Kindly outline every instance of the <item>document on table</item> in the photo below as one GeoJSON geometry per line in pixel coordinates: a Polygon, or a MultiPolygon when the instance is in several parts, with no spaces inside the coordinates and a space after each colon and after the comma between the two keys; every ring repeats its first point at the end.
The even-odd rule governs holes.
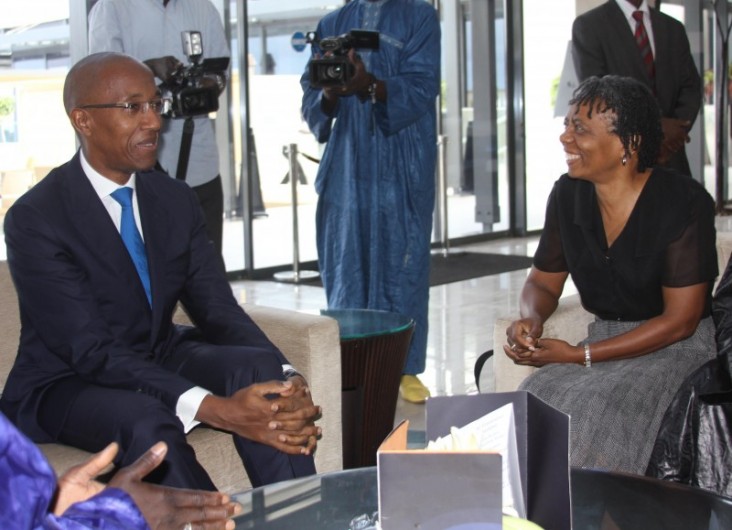
{"type": "Polygon", "coordinates": [[[427,449],[434,450],[483,450],[501,453],[502,459],[503,507],[505,511],[522,518],[526,518],[526,512],[521,484],[513,404],[509,403],[485,415],[462,427],[451,427],[451,434],[428,443],[427,449]]]}

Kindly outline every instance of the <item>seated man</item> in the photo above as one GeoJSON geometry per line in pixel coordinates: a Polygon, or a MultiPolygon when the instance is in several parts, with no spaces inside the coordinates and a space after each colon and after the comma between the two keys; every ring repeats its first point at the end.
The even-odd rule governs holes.
{"type": "Polygon", "coordinates": [[[119,53],[97,53],[84,58],[70,69],[64,87],[64,106],[81,144],[80,151],[18,200],[5,216],[5,232],[9,267],[18,293],[22,328],[18,354],[0,401],[1,410],[34,442],[62,442],[94,453],[114,441],[121,447],[115,463],[127,467],[156,442],[164,441],[169,449],[163,464],[151,474],[151,481],[175,487],[215,490],[213,483],[186,441],[185,433],[200,423],[231,432],[253,486],[315,473],[312,455],[321,431],[314,423],[321,411],[313,402],[307,384],[236,302],[207,235],[198,199],[186,184],[154,170],[160,127],[162,102],[151,70],[138,60],[119,53]],[[180,301],[197,328],[176,327],[171,319],[180,301]]]}

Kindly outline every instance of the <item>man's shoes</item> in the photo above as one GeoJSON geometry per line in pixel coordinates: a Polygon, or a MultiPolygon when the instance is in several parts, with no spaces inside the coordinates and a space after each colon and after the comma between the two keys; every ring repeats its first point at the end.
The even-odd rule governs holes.
{"type": "Polygon", "coordinates": [[[430,397],[430,390],[421,382],[417,376],[413,375],[402,375],[400,385],[400,394],[403,399],[409,402],[421,404],[425,402],[428,397],[430,397]]]}

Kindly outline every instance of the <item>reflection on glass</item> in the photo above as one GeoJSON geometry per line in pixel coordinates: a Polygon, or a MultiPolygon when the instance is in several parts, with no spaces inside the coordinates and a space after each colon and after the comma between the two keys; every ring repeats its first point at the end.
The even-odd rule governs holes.
{"type": "MultiPolygon", "coordinates": [[[[256,208],[253,229],[254,255],[254,268],[263,268],[293,264],[293,226],[291,172],[297,179],[297,208],[299,232],[299,255],[301,263],[318,259],[315,244],[315,208],[317,197],[313,186],[322,149],[301,118],[300,109],[302,92],[299,81],[310,56],[310,47],[297,37],[314,30],[321,17],[340,6],[340,2],[316,0],[300,0],[296,2],[279,0],[248,0],[248,48],[250,124],[256,156],[253,171],[259,179],[255,184],[255,197],[261,198],[260,208],[256,208]],[[298,155],[294,168],[290,167],[287,153],[290,144],[297,145],[298,155]]],[[[240,166],[241,154],[237,152],[236,167],[240,166]]],[[[240,134],[240,124],[235,124],[236,134],[240,134]]],[[[238,108],[234,108],[233,116],[239,115],[238,108]]]]}
{"type": "Polygon", "coordinates": [[[447,137],[447,216],[448,234],[450,238],[471,236],[508,229],[508,184],[506,158],[506,60],[505,19],[501,3],[460,0],[459,14],[455,22],[445,14],[451,8],[451,2],[443,2],[443,36],[442,131],[447,137]]]}
{"type": "MultiPolygon", "coordinates": [[[[38,0],[13,0],[3,4],[0,25],[0,215],[4,215],[8,208],[18,197],[46,175],[50,169],[70,159],[76,149],[73,130],[68,123],[61,97],[63,82],[69,66],[69,2],[50,2],[38,0]]],[[[0,259],[5,259],[4,243],[0,248],[0,259]]]]}
{"type": "Polygon", "coordinates": [[[546,202],[554,182],[567,170],[563,150],[559,141],[566,109],[566,101],[557,100],[559,82],[566,64],[574,71],[569,59],[571,34],[571,27],[576,11],[574,0],[554,0],[551,9],[546,9],[546,3],[541,0],[526,0],[523,4],[524,28],[524,54],[526,136],[527,208],[527,230],[535,230],[543,228],[546,202]]]}

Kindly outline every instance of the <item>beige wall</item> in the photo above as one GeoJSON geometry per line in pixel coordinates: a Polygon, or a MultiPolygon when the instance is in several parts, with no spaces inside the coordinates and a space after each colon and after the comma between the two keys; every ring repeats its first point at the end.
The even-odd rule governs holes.
{"type": "Polygon", "coordinates": [[[576,12],[578,15],[583,13],[604,3],[607,0],[576,0],[576,12]]]}

